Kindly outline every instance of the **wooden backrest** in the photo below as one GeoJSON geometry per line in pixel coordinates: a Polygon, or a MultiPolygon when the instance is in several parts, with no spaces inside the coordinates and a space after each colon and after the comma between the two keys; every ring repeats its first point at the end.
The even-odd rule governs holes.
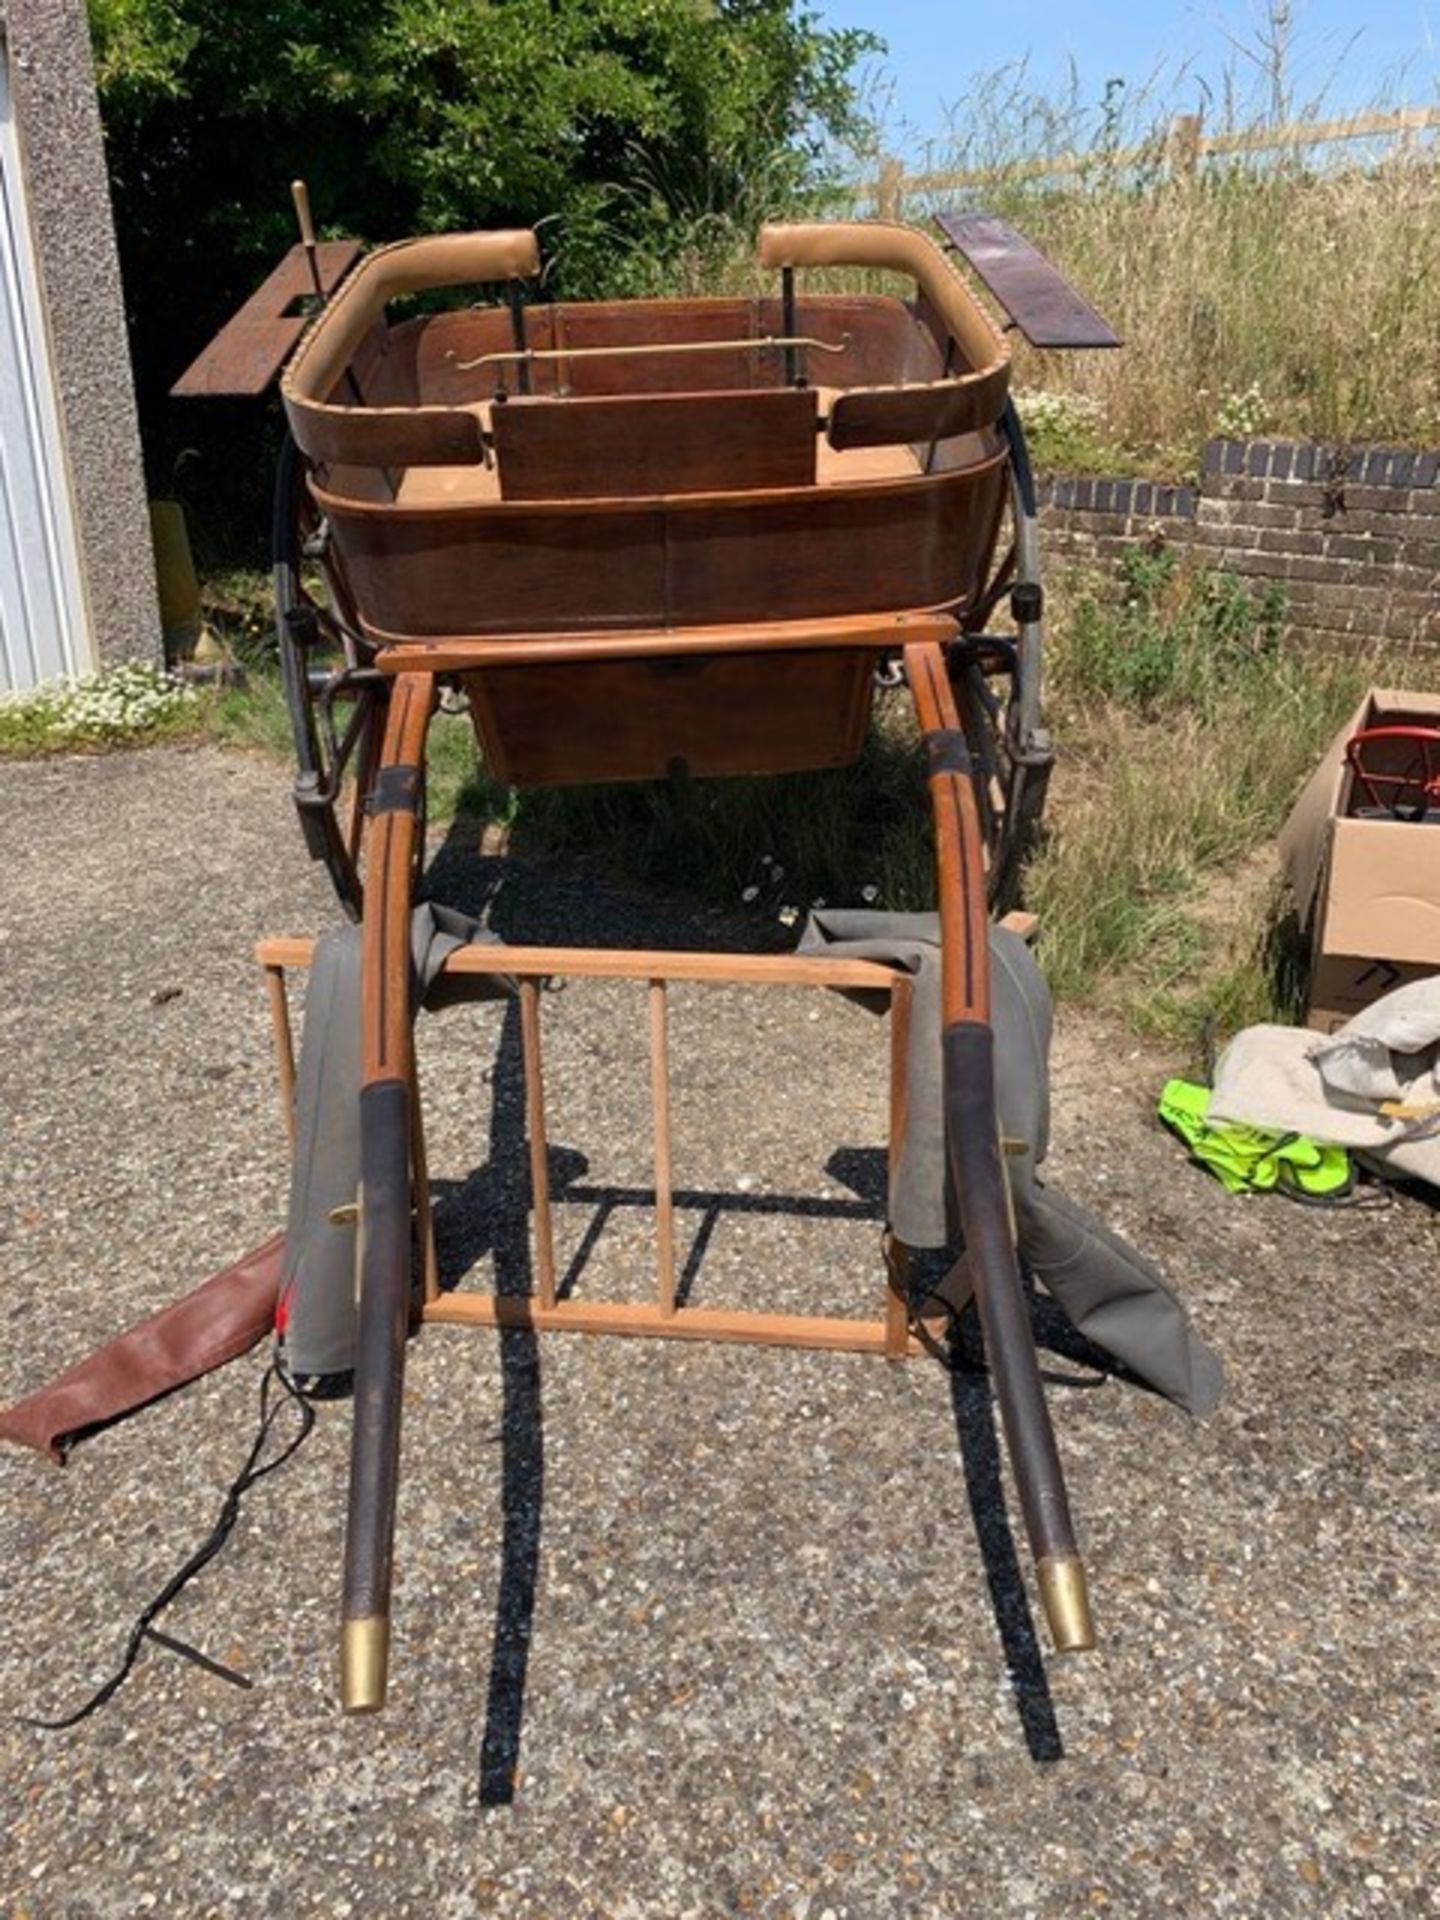
{"type": "Polygon", "coordinates": [[[552,398],[514,398],[495,404],[491,413],[502,499],[509,501],[644,497],[806,486],[815,480],[817,401],[813,391],[776,388],[743,391],[552,398]]]}

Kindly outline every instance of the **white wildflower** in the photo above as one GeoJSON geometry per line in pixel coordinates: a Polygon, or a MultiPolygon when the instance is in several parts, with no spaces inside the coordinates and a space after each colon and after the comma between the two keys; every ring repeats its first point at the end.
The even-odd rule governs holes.
{"type": "Polygon", "coordinates": [[[99,744],[142,735],[175,717],[195,701],[195,693],[168,672],[149,663],[133,661],[86,675],[46,682],[33,689],[0,696],[0,713],[19,714],[33,723],[35,733],[56,746],[99,744]]]}

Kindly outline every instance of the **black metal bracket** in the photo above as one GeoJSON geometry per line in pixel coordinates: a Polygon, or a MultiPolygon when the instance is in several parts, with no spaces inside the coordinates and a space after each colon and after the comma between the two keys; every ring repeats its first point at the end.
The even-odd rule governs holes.
{"type": "Polygon", "coordinates": [[[422,789],[422,769],[416,763],[385,767],[377,775],[367,801],[367,811],[373,818],[394,812],[419,813],[422,789]]]}
{"type": "Polygon", "coordinates": [[[922,737],[929,776],[956,775],[968,778],[974,773],[974,759],[963,733],[956,728],[928,730],[922,737]]]}

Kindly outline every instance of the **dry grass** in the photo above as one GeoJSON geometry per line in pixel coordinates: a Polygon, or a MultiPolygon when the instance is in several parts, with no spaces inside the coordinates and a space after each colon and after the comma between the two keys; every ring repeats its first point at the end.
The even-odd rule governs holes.
{"type": "Polygon", "coordinates": [[[1056,609],[1049,715],[1062,751],[1052,791],[1049,834],[1028,876],[1027,901],[1042,917],[1044,965],[1059,995],[1109,1006],[1143,1030],[1193,1042],[1209,1019],[1224,1029],[1293,1012],[1296,945],[1274,852],[1275,835],[1309,771],[1369,684],[1440,688],[1440,662],[1433,649],[1387,647],[1327,654],[1280,644],[1274,610],[1234,580],[1137,554],[1127,570],[1127,600],[1118,608],[1082,587],[1056,609]]]}
{"type": "MultiPolygon", "coordinates": [[[[1060,439],[1032,430],[1038,464],[1178,478],[1196,470],[1204,440],[1217,434],[1386,442],[1427,447],[1440,444],[1440,203],[1440,147],[1358,168],[1211,161],[1192,179],[1169,179],[1159,161],[1149,172],[1117,171],[1099,153],[1090,169],[1062,189],[1000,173],[988,186],[906,197],[901,217],[921,224],[941,205],[969,202],[1003,213],[1047,252],[1125,338],[1122,352],[1038,353],[1017,339],[1016,376],[1020,392],[1083,396],[1060,439]]],[[[773,291],[773,277],[757,273],[748,229],[735,227],[722,245],[695,254],[695,273],[682,291],[773,291]]],[[[842,272],[805,277],[815,288],[893,290],[879,275],[842,272]]]]}
{"type": "Polygon", "coordinates": [[[1128,342],[1122,354],[1027,355],[1019,371],[1024,384],[1083,393],[1099,401],[1108,438],[1136,454],[1154,453],[1163,467],[1184,470],[1205,438],[1217,432],[1277,433],[1304,438],[1368,439],[1431,447],[1440,441],[1440,280],[1432,270],[1440,251],[1440,167],[1398,161],[1368,173],[1338,172],[1315,177],[1288,170],[1207,172],[1194,181],[1131,189],[1099,178],[1083,193],[1041,195],[1014,190],[999,200],[1096,300],[1128,342]]]}

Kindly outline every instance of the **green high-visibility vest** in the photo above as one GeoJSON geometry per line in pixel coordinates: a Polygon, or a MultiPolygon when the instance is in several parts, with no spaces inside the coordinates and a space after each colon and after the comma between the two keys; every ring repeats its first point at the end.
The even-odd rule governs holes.
{"type": "Polygon", "coordinates": [[[1349,1190],[1354,1178],[1350,1155],[1344,1148],[1318,1142],[1304,1135],[1273,1131],[1238,1122],[1207,1120],[1212,1089],[1175,1078],[1165,1084],[1158,1103],[1159,1116],[1185,1143],[1193,1158],[1217,1177],[1230,1193],[1291,1188],[1313,1198],[1337,1198],[1349,1190]]]}

